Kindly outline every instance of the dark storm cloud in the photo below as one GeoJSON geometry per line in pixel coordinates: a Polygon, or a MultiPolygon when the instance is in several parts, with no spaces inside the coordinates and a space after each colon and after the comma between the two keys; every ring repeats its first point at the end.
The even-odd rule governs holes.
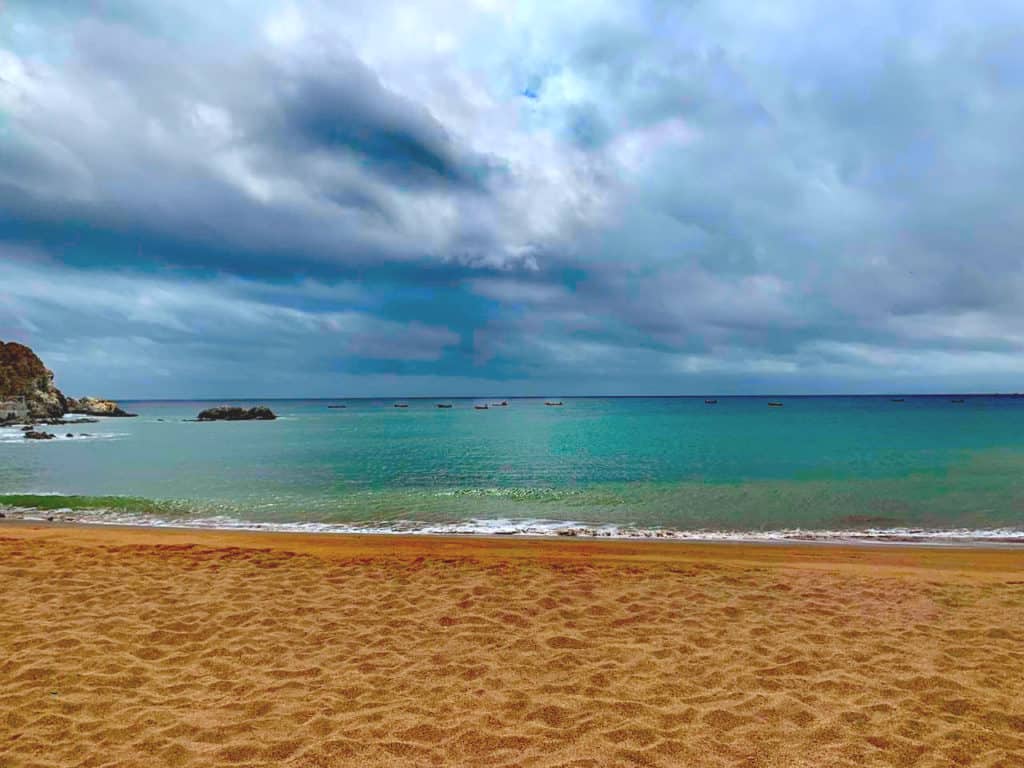
{"type": "Polygon", "coordinates": [[[1016,4],[859,3],[855,6],[801,2],[491,4],[436,0],[426,4],[226,2],[179,4],[173,12],[127,1],[100,5],[15,3],[0,39],[0,257],[6,263],[2,333],[46,347],[74,372],[104,359],[103,349],[131,350],[183,393],[242,385],[259,349],[278,364],[277,392],[306,391],[300,371],[317,372],[312,388],[330,394],[331,383],[408,392],[402,381],[441,391],[493,379],[528,389],[647,391],[1013,388],[1024,372],[1024,156],[1017,150],[1024,117],[1024,11],[1016,4]],[[231,361],[232,379],[211,379],[217,357],[231,361]],[[118,307],[106,284],[138,297],[118,307]],[[40,286],[60,285],[59,300],[40,286]]]}
{"type": "Polygon", "coordinates": [[[489,198],[488,182],[498,170],[497,163],[459,145],[426,108],[390,91],[355,57],[317,45],[297,56],[267,56],[244,50],[228,63],[206,51],[183,48],[181,42],[153,38],[144,29],[87,17],[69,35],[70,61],[60,70],[33,69],[19,62],[9,89],[11,129],[0,174],[0,202],[6,213],[0,236],[66,248],[71,259],[89,261],[102,251],[104,263],[138,264],[140,259],[198,266],[290,274],[296,269],[320,271],[429,256],[438,264],[453,250],[484,251],[496,246],[492,234],[451,210],[476,206],[472,198],[489,198]],[[416,207],[423,219],[420,233],[407,231],[417,224],[416,207]]]}
{"type": "Polygon", "coordinates": [[[371,169],[399,184],[431,185],[435,184],[480,188],[491,170],[485,160],[474,157],[458,147],[441,124],[423,106],[388,91],[371,71],[355,58],[335,57],[322,64],[323,70],[315,73],[303,72],[296,78],[278,77],[279,102],[275,111],[280,115],[282,132],[280,139],[284,146],[297,146],[301,149],[351,152],[371,169]]]}

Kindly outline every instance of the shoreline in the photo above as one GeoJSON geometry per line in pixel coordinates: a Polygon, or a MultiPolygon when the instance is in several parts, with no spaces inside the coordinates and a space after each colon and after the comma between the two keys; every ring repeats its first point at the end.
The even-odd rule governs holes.
{"type": "Polygon", "coordinates": [[[384,555],[459,551],[466,558],[498,556],[542,560],[551,556],[586,557],[593,561],[624,561],[663,562],[707,558],[775,562],[784,562],[792,554],[796,562],[862,563],[865,557],[878,559],[878,565],[918,563],[923,567],[941,564],[942,568],[962,568],[965,572],[991,569],[986,560],[991,554],[1000,567],[1024,570],[1024,548],[1017,543],[985,542],[926,543],[897,541],[806,539],[781,540],[765,539],[652,539],[642,538],[523,536],[473,534],[320,532],[135,525],[5,518],[0,520],[0,538],[51,539],[90,545],[119,542],[151,547],[187,545],[213,548],[228,547],[345,557],[352,551],[384,555]]]}
{"type": "Polygon", "coordinates": [[[893,528],[833,530],[793,529],[758,531],[692,530],[635,527],[611,523],[590,524],[571,521],[545,520],[480,519],[448,523],[425,523],[399,520],[359,523],[283,522],[256,522],[227,517],[201,518],[191,520],[169,519],[99,509],[92,515],[70,508],[46,509],[0,505],[0,523],[16,522],[76,525],[92,527],[111,527],[292,534],[307,535],[409,537],[434,536],[462,539],[483,538],[501,538],[535,540],[568,539],[614,541],[689,543],[796,544],[830,544],[846,546],[894,545],[931,547],[1024,548],[1024,530],[1006,529],[949,529],[893,528]]]}

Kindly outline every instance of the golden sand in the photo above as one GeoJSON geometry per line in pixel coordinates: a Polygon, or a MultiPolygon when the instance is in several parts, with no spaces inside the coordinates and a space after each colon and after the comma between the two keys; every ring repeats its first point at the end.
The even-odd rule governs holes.
{"type": "Polygon", "coordinates": [[[2,524],[0,528],[0,766],[619,766],[1024,766],[1024,551],[1010,550],[685,544],[283,535],[2,524]]]}

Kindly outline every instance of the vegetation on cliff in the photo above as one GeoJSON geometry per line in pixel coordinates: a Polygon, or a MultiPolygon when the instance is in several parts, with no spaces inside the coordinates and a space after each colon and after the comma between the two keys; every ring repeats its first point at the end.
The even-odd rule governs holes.
{"type": "Polygon", "coordinates": [[[67,411],[67,400],[61,392],[54,384],[54,373],[48,369],[29,347],[15,342],[0,342],[0,399],[23,398],[29,418],[38,419],[59,418],[67,411]]]}

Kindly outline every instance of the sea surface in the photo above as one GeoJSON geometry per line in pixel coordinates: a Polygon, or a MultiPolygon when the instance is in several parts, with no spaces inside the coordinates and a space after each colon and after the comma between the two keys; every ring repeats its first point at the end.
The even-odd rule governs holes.
{"type": "Polygon", "coordinates": [[[274,422],[189,422],[212,402],[156,401],[121,402],[139,418],[104,419],[99,423],[43,428],[61,437],[47,442],[26,441],[17,429],[0,429],[0,503],[8,516],[72,518],[94,522],[339,531],[738,538],[827,538],[1024,540],[1024,397],[951,395],[919,397],[719,397],[713,405],[701,398],[562,398],[563,406],[547,406],[539,399],[508,399],[508,407],[473,408],[496,400],[407,400],[408,408],[396,408],[393,400],[263,400],[281,417],[274,422]]]}

